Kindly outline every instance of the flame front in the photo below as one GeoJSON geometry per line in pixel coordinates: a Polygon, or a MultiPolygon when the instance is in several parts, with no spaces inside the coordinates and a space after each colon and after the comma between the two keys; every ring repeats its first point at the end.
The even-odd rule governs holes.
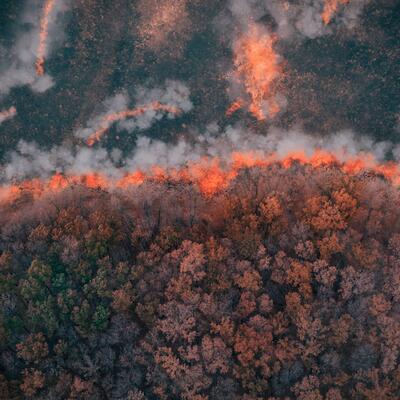
{"type": "Polygon", "coordinates": [[[39,45],[37,50],[36,69],[36,73],[40,76],[44,75],[44,68],[45,58],[47,46],[48,30],[49,26],[49,19],[52,11],[54,10],[55,0],[46,0],[44,7],[43,14],[40,23],[39,41],[39,45]]]}
{"type": "Polygon", "coordinates": [[[324,8],[321,17],[324,23],[324,24],[328,25],[332,19],[334,15],[335,14],[336,14],[338,10],[340,5],[344,5],[348,4],[350,0],[325,0],[324,8]]]}
{"type": "Polygon", "coordinates": [[[264,31],[262,27],[253,23],[247,32],[237,40],[234,46],[234,61],[235,69],[234,76],[244,87],[246,93],[250,98],[249,111],[259,120],[263,120],[274,117],[281,109],[276,99],[276,85],[283,72],[279,57],[274,48],[276,37],[264,31]]]}
{"type": "Polygon", "coordinates": [[[103,119],[100,127],[97,131],[90,135],[87,141],[88,146],[92,146],[101,139],[113,123],[122,120],[129,118],[133,118],[143,114],[149,110],[162,111],[173,114],[177,115],[181,113],[181,110],[177,107],[160,103],[159,102],[155,102],[142,106],[141,106],[131,110],[127,110],[111,114],[106,115],[103,119]]]}
{"type": "Polygon", "coordinates": [[[159,166],[155,166],[146,172],[139,170],[127,173],[119,179],[112,179],[100,173],[90,173],[83,175],[71,175],[67,176],[56,174],[48,180],[33,179],[25,181],[15,185],[6,185],[0,186],[0,200],[7,203],[18,197],[21,192],[27,192],[36,198],[48,193],[54,193],[73,185],[83,185],[90,188],[112,189],[117,188],[123,189],[136,185],[140,185],[148,181],[194,184],[204,196],[210,197],[228,188],[229,184],[236,178],[240,170],[253,167],[266,168],[272,165],[279,165],[284,168],[289,168],[295,163],[316,168],[327,166],[335,166],[345,173],[351,175],[355,175],[365,172],[372,172],[382,176],[396,186],[400,184],[400,170],[399,165],[392,163],[379,164],[371,154],[361,154],[342,161],[340,156],[321,150],[317,150],[309,156],[303,152],[293,152],[282,158],[275,153],[267,154],[236,152],[231,154],[230,161],[224,162],[218,158],[204,158],[198,161],[189,163],[183,167],[168,169],[159,166]]]}

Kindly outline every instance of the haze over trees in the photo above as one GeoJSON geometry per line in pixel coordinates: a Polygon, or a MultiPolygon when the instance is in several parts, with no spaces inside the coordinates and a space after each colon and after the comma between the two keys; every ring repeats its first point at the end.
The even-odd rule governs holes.
{"type": "Polygon", "coordinates": [[[96,399],[285,400],[400,399],[399,333],[400,269],[400,195],[398,189],[376,174],[347,175],[334,165],[315,168],[294,163],[289,169],[280,165],[242,170],[226,191],[206,197],[189,184],[150,181],[130,189],[107,191],[76,186],[34,200],[30,194],[22,192],[12,203],[3,204],[0,210],[0,399],[96,399]]]}

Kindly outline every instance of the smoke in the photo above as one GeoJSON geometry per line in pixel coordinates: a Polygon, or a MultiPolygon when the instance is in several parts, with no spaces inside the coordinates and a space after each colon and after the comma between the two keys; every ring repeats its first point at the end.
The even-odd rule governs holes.
{"type": "MultiPolygon", "coordinates": [[[[229,97],[234,102],[233,111],[237,110],[239,103],[245,103],[252,115],[260,121],[274,118],[287,105],[287,100],[284,94],[285,90],[282,86],[284,75],[283,62],[276,48],[280,41],[308,38],[312,39],[332,32],[338,27],[353,28],[362,9],[367,0],[305,0],[301,1],[253,0],[229,0],[227,10],[217,18],[216,23],[223,37],[232,32],[232,36],[228,37],[233,51],[234,71],[228,74],[230,82],[229,97]]],[[[227,114],[232,113],[232,109],[228,108],[227,114]]]]}
{"type": "Polygon", "coordinates": [[[12,88],[20,86],[29,85],[32,90],[39,93],[43,93],[54,85],[54,81],[50,75],[44,73],[38,75],[36,69],[36,60],[41,57],[48,57],[55,46],[58,43],[63,39],[62,25],[61,16],[68,10],[69,0],[55,0],[51,13],[48,16],[48,24],[47,28],[48,36],[44,42],[40,40],[42,9],[42,1],[39,7],[37,2],[29,3],[23,12],[21,20],[21,27],[17,33],[13,44],[10,48],[0,47],[0,90],[0,95],[4,96],[8,94],[12,88]]]}
{"type": "Polygon", "coordinates": [[[229,117],[240,108],[245,107],[258,121],[271,121],[285,110],[289,102],[288,95],[290,88],[285,86],[290,82],[290,67],[286,69],[286,60],[279,54],[281,49],[290,48],[293,43],[308,39],[312,39],[340,31],[349,32],[357,26],[362,10],[369,0],[302,0],[298,1],[266,0],[228,0],[228,6],[216,18],[215,23],[221,37],[232,49],[232,57],[233,69],[226,75],[229,81],[228,95],[232,103],[225,113],[229,117]]]}
{"type": "Polygon", "coordinates": [[[105,100],[103,106],[104,111],[100,114],[96,116],[89,120],[85,128],[81,128],[76,131],[75,136],[82,139],[87,139],[93,134],[102,126],[104,118],[108,115],[117,113],[127,109],[129,102],[129,97],[127,92],[121,92],[110,98],[105,100]]]}
{"type": "Polygon", "coordinates": [[[136,118],[150,112],[156,113],[159,112],[164,112],[168,115],[177,115],[181,114],[181,110],[173,106],[163,104],[159,102],[154,102],[132,109],[126,110],[116,113],[106,115],[102,120],[101,127],[92,134],[91,134],[87,140],[87,143],[90,147],[100,140],[109,128],[114,122],[123,121],[129,118],[136,118]]]}
{"type": "MultiPolygon", "coordinates": [[[[132,155],[125,160],[125,167],[129,170],[148,168],[155,164],[168,167],[176,167],[204,157],[216,158],[228,160],[234,152],[251,152],[265,156],[276,153],[278,157],[283,158],[294,152],[301,152],[310,156],[318,150],[322,150],[332,153],[342,161],[355,157],[361,153],[370,154],[379,162],[383,162],[394,145],[386,141],[377,142],[365,136],[356,135],[353,131],[342,131],[329,136],[310,135],[304,132],[300,128],[287,131],[272,127],[266,135],[255,134],[241,125],[229,126],[221,132],[216,124],[210,124],[206,131],[202,133],[195,130],[191,131],[191,140],[180,139],[177,143],[173,144],[151,139],[146,137],[140,137],[137,142],[136,148],[132,155]]],[[[393,155],[400,155],[400,151],[393,155]]]]}
{"type": "Polygon", "coordinates": [[[149,88],[145,86],[140,86],[136,88],[134,98],[135,110],[129,110],[130,98],[127,92],[122,92],[105,101],[103,107],[104,111],[89,121],[86,128],[80,129],[76,132],[76,137],[91,141],[89,144],[93,144],[91,138],[95,137],[96,141],[103,135],[113,122],[117,123],[118,129],[131,133],[135,130],[144,130],[149,128],[156,122],[162,119],[165,115],[169,118],[173,118],[180,112],[187,112],[191,110],[193,106],[190,100],[190,91],[183,83],[172,80],[167,80],[162,88],[149,88]]]}
{"type": "MultiPolygon", "coordinates": [[[[217,124],[210,124],[203,132],[193,127],[188,129],[184,136],[171,143],[138,135],[135,149],[124,157],[119,149],[109,151],[99,145],[95,148],[67,145],[55,146],[50,150],[42,150],[34,143],[21,141],[15,150],[7,154],[5,163],[0,170],[3,181],[20,180],[32,177],[48,177],[59,172],[68,175],[98,172],[108,176],[120,176],[127,172],[139,169],[149,169],[155,165],[166,167],[177,167],[204,157],[228,159],[236,152],[255,152],[261,155],[276,154],[282,158],[294,152],[303,152],[309,155],[319,149],[325,150],[344,160],[362,153],[370,153],[379,162],[390,156],[400,160],[400,149],[389,142],[378,142],[350,131],[335,132],[328,136],[308,135],[300,127],[287,131],[272,127],[260,135],[240,124],[220,129],[217,124]]],[[[272,118],[285,104],[285,99],[276,86],[283,74],[282,61],[274,48],[275,40],[283,40],[301,36],[310,38],[330,33],[341,24],[351,29],[366,1],[354,0],[339,6],[331,16],[327,27],[322,18],[325,2],[321,0],[290,2],[250,0],[230,0],[229,5],[230,21],[237,24],[232,42],[235,71],[231,76],[231,95],[236,101],[228,111],[228,115],[245,106],[258,119],[272,118]],[[261,19],[268,13],[277,25],[268,29],[261,19]]],[[[105,100],[98,111],[85,126],[75,131],[75,136],[92,144],[99,139],[114,123],[118,131],[129,133],[146,130],[163,118],[176,118],[176,113],[164,107],[154,107],[153,104],[164,105],[182,112],[188,112],[193,108],[189,89],[183,82],[168,80],[160,87],[138,86],[132,92],[125,90],[105,100]]],[[[13,50],[19,69],[8,69],[0,78],[0,90],[5,91],[18,84],[29,84],[34,90],[44,91],[52,85],[51,76],[37,77],[34,70],[38,44],[38,22],[31,12],[30,34],[21,35],[13,50]]],[[[56,1],[54,10],[49,14],[49,29],[56,28],[59,14],[66,10],[61,1],[56,1]]],[[[48,56],[52,46],[48,42],[43,53],[48,56]]]]}
{"type": "MultiPolygon", "coordinates": [[[[145,149],[154,145],[159,149],[155,154],[163,153],[163,142],[148,144],[146,138],[138,138],[137,150],[123,160],[119,149],[115,149],[110,152],[101,147],[95,149],[84,146],[73,146],[65,143],[54,147],[50,150],[42,150],[37,144],[32,142],[20,141],[16,149],[6,155],[6,162],[1,169],[1,178],[6,181],[37,177],[45,178],[59,172],[67,174],[82,174],[95,171],[101,172],[107,175],[119,175],[132,166],[140,164],[140,159],[154,160],[151,154],[144,155],[145,149]]],[[[115,119],[118,129],[130,132],[137,130],[144,130],[165,116],[169,118],[175,118],[178,109],[181,112],[189,112],[193,106],[190,100],[190,91],[182,82],[167,80],[161,88],[149,88],[144,86],[136,87],[134,94],[134,103],[139,105],[146,104],[160,103],[159,107],[147,108],[130,120],[122,121],[115,119]]],[[[89,121],[86,127],[78,130],[75,134],[78,138],[87,139],[102,127],[106,116],[113,115],[120,115],[129,108],[130,98],[128,93],[124,91],[105,101],[102,107],[104,111],[89,121]]],[[[171,161],[175,159],[183,160],[183,158],[173,155],[180,152],[172,145],[167,147],[172,154],[166,157],[171,161]]]]}
{"type": "Polygon", "coordinates": [[[220,16],[216,22],[218,27],[238,27],[243,31],[251,21],[258,21],[267,16],[273,19],[276,26],[274,31],[282,40],[298,38],[314,38],[332,33],[338,28],[344,28],[350,30],[356,27],[363,8],[370,0],[310,0],[292,1],[270,0],[230,0],[228,9],[230,13],[227,15],[220,16]]]}
{"type": "MultiPolygon", "coordinates": [[[[190,92],[187,86],[182,82],[171,80],[167,80],[165,84],[162,88],[149,88],[145,86],[141,86],[136,89],[135,98],[135,104],[149,104],[155,102],[157,102],[175,107],[186,113],[192,109],[193,105],[190,99],[190,92]]],[[[152,125],[163,117],[164,113],[162,111],[154,110],[150,110],[137,118],[120,122],[120,128],[126,130],[130,133],[137,129],[142,130],[148,129],[152,125]]],[[[167,118],[174,118],[174,114],[168,113],[167,118]]]]}
{"type": "Polygon", "coordinates": [[[119,161],[119,156],[117,150],[109,154],[104,148],[93,149],[82,147],[68,147],[65,145],[55,146],[49,151],[43,150],[35,143],[31,143],[21,140],[17,146],[17,149],[9,153],[7,157],[8,163],[2,167],[2,177],[4,181],[19,180],[36,177],[46,178],[56,173],[75,174],[83,174],[95,171],[108,171],[107,174],[112,175],[118,173],[115,163],[119,161]]]}
{"type": "MultiPolygon", "coordinates": [[[[252,153],[262,158],[272,154],[282,159],[293,153],[303,153],[307,156],[311,156],[317,151],[321,150],[333,154],[338,160],[345,162],[362,154],[367,154],[379,163],[384,161],[388,155],[400,160],[400,149],[394,148],[392,143],[383,141],[378,142],[350,131],[343,131],[327,136],[310,135],[304,132],[300,128],[286,131],[271,126],[267,135],[256,134],[241,125],[229,126],[221,131],[217,124],[211,124],[202,132],[192,127],[186,135],[173,144],[143,136],[138,137],[135,149],[129,154],[123,157],[120,149],[114,149],[110,152],[101,147],[92,148],[66,145],[55,146],[49,151],[41,150],[36,144],[22,141],[18,144],[17,149],[7,154],[7,161],[2,167],[2,180],[6,182],[36,177],[47,178],[59,172],[68,176],[97,172],[109,177],[117,177],[136,170],[148,170],[156,165],[165,168],[175,168],[206,157],[229,161],[234,153],[252,153]]],[[[113,100],[114,105],[118,103],[124,105],[122,96],[113,100]]]]}

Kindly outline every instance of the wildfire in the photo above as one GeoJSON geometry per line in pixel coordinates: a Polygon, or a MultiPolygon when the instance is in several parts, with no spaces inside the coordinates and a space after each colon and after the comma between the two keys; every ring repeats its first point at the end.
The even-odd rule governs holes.
{"type": "Polygon", "coordinates": [[[250,30],[237,40],[234,46],[234,61],[235,69],[234,76],[244,87],[246,92],[250,99],[249,110],[258,120],[265,120],[267,117],[272,118],[280,111],[280,107],[276,99],[276,85],[283,72],[279,57],[274,48],[276,37],[268,33],[260,25],[252,24],[249,29],[250,30]]]}
{"type": "Polygon", "coordinates": [[[195,185],[204,196],[210,197],[226,189],[242,169],[255,167],[266,168],[272,165],[279,165],[283,168],[289,168],[296,163],[317,168],[324,166],[336,166],[346,174],[355,175],[365,172],[380,174],[395,185],[400,185],[400,166],[394,163],[379,164],[371,154],[363,154],[341,161],[339,156],[322,150],[317,150],[310,156],[303,152],[290,153],[283,158],[274,153],[270,154],[263,154],[250,152],[244,153],[236,152],[232,154],[230,160],[224,162],[217,158],[205,158],[178,168],[166,169],[156,165],[148,171],[137,170],[126,174],[119,178],[109,178],[103,174],[95,173],[67,176],[56,174],[48,180],[36,179],[25,181],[17,185],[6,185],[0,186],[0,201],[11,201],[19,196],[21,192],[29,192],[33,197],[38,197],[44,194],[57,192],[73,185],[83,185],[90,188],[121,189],[136,185],[140,185],[148,181],[159,182],[183,183],[195,185]]]}
{"type": "Polygon", "coordinates": [[[0,114],[0,124],[5,121],[9,119],[14,117],[16,115],[17,111],[15,107],[13,106],[7,110],[1,111],[0,114]]]}
{"type": "Polygon", "coordinates": [[[46,51],[46,47],[48,35],[49,20],[50,16],[55,4],[55,0],[46,0],[44,5],[43,14],[40,23],[39,41],[39,45],[37,51],[36,67],[36,71],[37,75],[42,76],[44,73],[44,67],[46,51]]]}
{"type": "Polygon", "coordinates": [[[235,101],[230,105],[225,114],[229,117],[235,113],[237,111],[243,107],[243,101],[240,99],[239,99],[235,101]]]}
{"type": "Polygon", "coordinates": [[[152,110],[158,111],[162,111],[176,115],[181,113],[180,109],[174,106],[166,105],[158,102],[154,102],[131,110],[127,110],[116,113],[106,115],[103,119],[100,127],[97,131],[90,135],[87,141],[88,146],[92,146],[101,139],[113,123],[122,120],[129,118],[133,118],[143,114],[147,111],[152,110]]]}
{"type": "Polygon", "coordinates": [[[350,0],[325,0],[324,8],[321,17],[323,21],[326,25],[328,25],[333,17],[333,15],[337,12],[340,5],[344,5],[348,4],[350,0]]]}

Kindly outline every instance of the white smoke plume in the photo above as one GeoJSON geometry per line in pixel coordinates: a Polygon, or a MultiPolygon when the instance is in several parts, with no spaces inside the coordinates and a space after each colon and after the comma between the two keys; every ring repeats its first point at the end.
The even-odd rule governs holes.
{"type": "MultiPolygon", "coordinates": [[[[193,105],[190,99],[190,92],[188,87],[182,82],[173,80],[167,80],[162,88],[150,88],[143,86],[136,88],[135,95],[135,104],[140,105],[149,104],[157,101],[160,103],[175,107],[181,110],[185,113],[190,111],[192,109],[193,105]]],[[[137,129],[140,130],[144,130],[150,128],[154,123],[162,118],[165,113],[161,111],[154,110],[150,110],[136,118],[122,121],[119,125],[120,128],[132,132],[137,129]]],[[[176,117],[172,114],[168,113],[167,117],[172,118],[176,117]]]]}
{"type": "Polygon", "coordinates": [[[291,45],[295,41],[315,38],[333,33],[338,30],[349,32],[357,26],[364,7],[371,0],[228,0],[226,8],[218,16],[215,21],[216,28],[220,33],[222,40],[232,47],[234,69],[225,73],[230,85],[228,92],[229,98],[233,102],[227,111],[228,115],[231,109],[245,107],[259,120],[272,120],[284,110],[290,101],[286,96],[284,82],[285,72],[285,60],[280,57],[278,44],[282,43],[291,45]],[[268,53],[267,38],[273,38],[273,50],[265,57],[256,57],[258,48],[253,44],[265,42],[264,52],[268,53]],[[331,11],[327,22],[325,12],[328,4],[331,4],[331,11]],[[275,63],[267,63],[275,57],[278,59],[275,63]],[[265,68],[265,73],[259,74],[261,68],[265,68]],[[250,94],[251,100],[250,104],[246,99],[250,94]],[[237,73],[240,68],[244,73],[237,73]],[[264,66],[260,60],[265,60],[264,66]]]}
{"type": "Polygon", "coordinates": [[[55,146],[49,151],[41,150],[36,143],[31,143],[21,140],[18,145],[16,150],[9,153],[7,157],[8,161],[0,170],[2,171],[2,177],[3,181],[19,180],[27,178],[46,178],[56,173],[75,174],[82,174],[95,171],[102,172],[108,171],[106,174],[111,175],[118,172],[115,164],[118,160],[118,151],[110,154],[103,148],[94,149],[83,147],[73,148],[65,145],[55,146]]]}
{"type": "Polygon", "coordinates": [[[129,105],[130,100],[128,95],[126,91],[119,93],[114,96],[110,98],[105,100],[102,107],[104,111],[89,120],[85,128],[80,128],[75,132],[75,136],[82,139],[86,139],[96,131],[100,127],[105,116],[123,111],[127,109],[129,105]]]}
{"type": "MultiPolygon", "coordinates": [[[[287,132],[276,128],[271,128],[267,135],[257,135],[241,125],[231,126],[221,131],[216,124],[211,124],[203,133],[194,130],[189,131],[189,137],[185,139],[181,138],[177,143],[168,143],[142,136],[138,138],[135,150],[126,157],[122,157],[122,152],[118,149],[114,149],[110,152],[103,148],[71,147],[64,145],[54,147],[49,151],[41,150],[36,144],[23,141],[19,143],[16,150],[7,154],[7,163],[0,168],[2,181],[21,180],[27,178],[37,177],[46,178],[57,172],[69,175],[97,172],[112,177],[119,177],[125,173],[139,169],[146,170],[157,164],[163,167],[177,167],[204,157],[218,157],[223,160],[229,160],[233,152],[252,152],[261,156],[274,153],[283,158],[293,152],[303,152],[310,155],[317,149],[325,150],[334,154],[342,161],[356,156],[363,152],[373,154],[377,161],[384,161],[393,144],[386,142],[378,142],[350,131],[342,131],[326,137],[306,134],[299,128],[287,132]]],[[[400,151],[394,150],[392,155],[400,159],[400,151]]]]}
{"type": "Polygon", "coordinates": [[[370,0],[351,0],[336,13],[329,24],[324,24],[321,15],[324,9],[325,0],[302,0],[298,1],[268,0],[229,0],[228,13],[221,15],[217,18],[216,24],[218,28],[225,32],[230,31],[235,32],[238,28],[241,32],[247,27],[250,22],[258,21],[265,16],[270,15],[276,24],[276,33],[280,39],[309,38],[314,38],[332,33],[338,28],[344,28],[350,30],[356,27],[363,9],[370,0]]]}
{"type": "MultiPolygon", "coordinates": [[[[126,91],[120,93],[111,98],[106,100],[103,105],[104,111],[90,120],[85,128],[79,129],[75,134],[76,138],[87,139],[102,126],[105,117],[132,108],[139,107],[156,102],[175,107],[183,112],[187,112],[191,110],[193,106],[190,100],[190,91],[184,83],[173,80],[167,80],[161,88],[149,88],[145,86],[140,86],[135,89],[134,98],[131,105],[130,97],[126,91]]],[[[136,117],[122,120],[117,122],[117,127],[119,131],[127,131],[129,134],[135,130],[144,130],[149,128],[156,122],[161,119],[166,115],[169,118],[175,118],[174,114],[159,110],[150,108],[136,117]]]]}
{"type": "Polygon", "coordinates": [[[356,135],[353,131],[343,131],[327,136],[310,135],[303,132],[300,128],[286,131],[271,127],[267,135],[258,135],[239,125],[234,127],[229,126],[222,133],[216,124],[211,124],[203,134],[193,130],[191,141],[182,139],[175,144],[170,144],[157,140],[153,140],[146,137],[139,138],[136,148],[132,156],[125,160],[126,169],[147,168],[155,164],[171,167],[178,166],[203,157],[217,157],[228,160],[233,152],[254,152],[263,155],[274,153],[283,158],[292,152],[303,152],[310,156],[317,149],[325,150],[333,153],[343,160],[356,156],[361,153],[371,153],[379,161],[384,161],[389,151],[394,146],[389,142],[377,142],[365,136],[356,135]]]}
{"type": "MultiPolygon", "coordinates": [[[[22,86],[29,85],[32,90],[39,93],[45,92],[54,85],[53,78],[49,75],[38,76],[35,70],[35,65],[39,42],[39,38],[40,20],[42,11],[43,1],[29,1],[22,13],[20,24],[24,27],[17,30],[13,45],[10,48],[0,47],[0,97],[5,96],[9,93],[12,88],[22,86]]],[[[62,15],[69,9],[69,0],[56,0],[49,21],[49,31],[48,40],[46,48],[46,56],[50,55],[52,50],[64,39],[62,15]]]]}

